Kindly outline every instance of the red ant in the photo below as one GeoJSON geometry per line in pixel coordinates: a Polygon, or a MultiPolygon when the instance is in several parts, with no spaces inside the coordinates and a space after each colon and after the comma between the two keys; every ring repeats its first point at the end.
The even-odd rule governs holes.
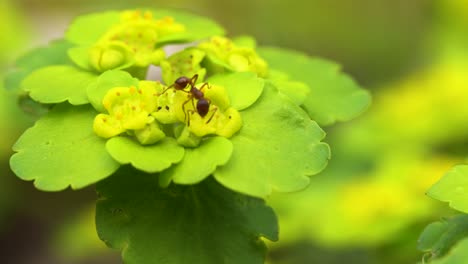
{"type": "MultiPolygon", "coordinates": [[[[168,89],[173,88],[176,90],[185,92],[189,94],[189,98],[182,104],[182,109],[185,115],[185,119],[187,119],[187,112],[192,113],[196,111],[190,110],[186,111],[185,106],[188,102],[192,101],[193,108],[197,110],[196,112],[202,117],[204,117],[209,113],[211,101],[204,97],[202,90],[206,87],[210,88],[208,83],[203,84],[199,90],[195,85],[198,78],[198,74],[196,74],[191,78],[183,76],[176,79],[174,83],[165,89],[161,94],[164,94],[168,89]],[[189,84],[191,88],[188,92],[184,90],[189,84]],[[194,104],[194,99],[197,99],[197,105],[194,104]]],[[[206,124],[208,124],[212,119],[217,110],[215,107],[213,113],[207,121],[206,124]]],[[[188,126],[190,126],[190,116],[188,116],[188,126]]]]}

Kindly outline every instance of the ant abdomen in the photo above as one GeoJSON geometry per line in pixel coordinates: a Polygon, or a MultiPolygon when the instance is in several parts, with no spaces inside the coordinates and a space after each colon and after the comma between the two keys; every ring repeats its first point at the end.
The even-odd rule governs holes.
{"type": "Polygon", "coordinates": [[[210,102],[207,99],[203,98],[201,99],[199,99],[196,106],[198,114],[202,117],[205,117],[209,111],[210,106],[210,102]]]}

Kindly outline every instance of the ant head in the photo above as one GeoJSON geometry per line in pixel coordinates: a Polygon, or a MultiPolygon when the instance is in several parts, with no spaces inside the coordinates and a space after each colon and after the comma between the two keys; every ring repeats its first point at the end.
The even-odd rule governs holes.
{"type": "Polygon", "coordinates": [[[193,87],[194,87],[198,78],[198,74],[196,74],[191,78],[190,78],[183,76],[178,78],[174,83],[174,88],[178,90],[181,90],[185,88],[189,85],[190,85],[193,87]]]}
{"type": "Polygon", "coordinates": [[[174,88],[181,90],[188,86],[187,85],[191,84],[191,82],[192,80],[187,77],[183,76],[176,79],[176,81],[174,83],[174,88]]]}

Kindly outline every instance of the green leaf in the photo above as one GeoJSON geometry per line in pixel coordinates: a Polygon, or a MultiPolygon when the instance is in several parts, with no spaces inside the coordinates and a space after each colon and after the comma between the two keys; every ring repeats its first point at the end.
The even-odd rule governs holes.
{"type": "Polygon", "coordinates": [[[308,176],[316,174],[326,167],[330,154],[329,146],[321,141],[326,135],[314,121],[310,120],[306,113],[285,96],[279,93],[271,84],[267,83],[260,99],[253,105],[241,113],[243,126],[238,134],[231,138],[234,148],[230,161],[225,165],[217,169],[214,175],[217,180],[228,188],[239,192],[258,197],[265,197],[273,191],[284,192],[296,191],[306,187],[309,182],[308,176]]]}
{"type": "Polygon", "coordinates": [[[152,10],[154,19],[161,19],[165,17],[173,17],[175,22],[179,23],[184,25],[186,29],[185,32],[176,33],[165,36],[158,40],[158,45],[160,46],[163,44],[178,42],[188,42],[205,39],[214,36],[220,36],[225,34],[224,29],[218,24],[212,20],[202,16],[195,15],[191,13],[185,12],[178,10],[172,10],[156,9],[152,10]]]}
{"type": "Polygon", "coordinates": [[[131,264],[145,264],[149,263],[168,264],[190,263],[195,264],[257,264],[264,263],[265,245],[260,236],[272,240],[278,240],[277,220],[271,208],[267,207],[262,200],[249,197],[227,190],[212,180],[207,180],[197,185],[191,186],[173,185],[166,189],[160,189],[156,175],[146,175],[133,171],[122,171],[104,182],[98,184],[97,189],[101,198],[98,200],[96,218],[98,234],[110,247],[121,250],[124,263],[131,264]]]}
{"type": "Polygon", "coordinates": [[[18,69],[8,72],[5,76],[4,81],[4,85],[5,89],[15,91],[19,91],[21,87],[21,83],[27,75],[29,75],[31,71],[30,71],[23,69],[18,69]]]}
{"type": "Polygon", "coordinates": [[[57,191],[65,189],[70,186],[74,189],[79,189],[97,182],[107,177],[117,170],[119,166],[109,155],[105,149],[105,141],[94,134],[93,127],[93,119],[97,113],[90,106],[73,107],[67,104],[62,104],[55,107],[22,135],[12,149],[16,152],[10,160],[11,169],[23,180],[35,180],[34,184],[38,189],[46,191],[57,191]]]}
{"type": "Polygon", "coordinates": [[[98,76],[92,73],[80,70],[72,66],[64,65],[59,65],[55,66],[51,66],[39,69],[31,73],[22,83],[22,88],[30,93],[31,98],[39,102],[48,104],[53,103],[59,103],[67,101],[74,105],[80,105],[89,103],[86,92],[87,86],[97,79],[98,76]]]}
{"type": "Polygon", "coordinates": [[[110,155],[117,161],[122,164],[130,164],[140,170],[150,173],[160,172],[168,168],[172,165],[181,161],[184,155],[184,148],[178,145],[175,139],[171,138],[166,138],[153,145],[142,145],[138,142],[128,137],[115,137],[108,140],[106,148],[110,155]]]}
{"type": "MultiPolygon", "coordinates": [[[[186,27],[186,31],[180,33],[170,34],[159,39],[157,44],[161,45],[166,43],[181,42],[189,42],[206,38],[217,35],[224,35],[224,29],[213,21],[204,17],[195,15],[181,11],[175,11],[160,9],[152,10],[153,14],[153,18],[157,20],[169,16],[174,18],[176,23],[181,23],[186,27]]],[[[120,22],[120,12],[116,11],[110,11],[108,12],[91,14],[79,17],[70,26],[66,34],[66,38],[72,42],[81,45],[88,45],[93,44],[99,40],[112,26],[120,22]]]]}
{"type": "Polygon", "coordinates": [[[17,104],[22,111],[27,114],[36,118],[38,118],[44,115],[49,111],[50,105],[47,105],[39,103],[31,99],[28,94],[20,94],[18,97],[17,104]]]}
{"type": "Polygon", "coordinates": [[[446,257],[433,261],[429,262],[432,264],[460,264],[465,263],[468,258],[468,238],[462,240],[458,243],[455,246],[446,257]]]}
{"type": "Polygon", "coordinates": [[[116,11],[109,11],[107,12],[97,13],[86,15],[81,16],[74,20],[68,29],[66,33],[66,39],[76,44],[83,45],[89,45],[93,44],[99,40],[112,26],[120,22],[120,12],[116,11]]]}
{"type": "Polygon", "coordinates": [[[205,68],[201,67],[200,63],[205,56],[205,52],[194,48],[189,48],[178,52],[172,55],[168,58],[164,60],[160,63],[162,74],[162,79],[166,85],[172,85],[176,79],[182,76],[186,76],[191,77],[198,73],[198,82],[202,82],[205,78],[206,72],[205,68]]]}
{"type": "Polygon", "coordinates": [[[19,68],[32,70],[51,65],[70,64],[71,62],[67,55],[67,50],[73,46],[69,41],[61,39],[50,42],[48,46],[34,49],[18,59],[16,62],[16,66],[19,68]]]}
{"type": "Polygon", "coordinates": [[[235,108],[237,110],[242,110],[250,106],[255,103],[262,93],[265,84],[263,79],[257,77],[256,73],[248,72],[240,72],[236,73],[224,74],[215,75],[207,81],[211,84],[222,86],[226,89],[231,103],[231,107],[235,108]]]}
{"type": "Polygon", "coordinates": [[[310,87],[305,84],[306,83],[292,81],[276,80],[272,80],[273,85],[278,88],[279,91],[290,98],[296,105],[302,105],[307,98],[310,93],[310,87]]]}
{"type": "Polygon", "coordinates": [[[286,95],[294,102],[298,105],[302,105],[310,93],[310,87],[304,83],[296,81],[289,80],[289,76],[287,74],[280,71],[270,70],[268,74],[268,81],[272,82],[275,87],[277,87],[280,92],[286,95]]]}
{"type": "Polygon", "coordinates": [[[435,184],[430,188],[427,194],[428,195],[433,198],[444,202],[448,202],[453,209],[468,213],[468,165],[457,165],[443,177],[435,184]]]}
{"type": "Polygon", "coordinates": [[[356,117],[366,110],[370,103],[371,99],[370,95],[367,91],[360,88],[348,75],[341,73],[338,65],[322,59],[308,57],[307,55],[294,51],[283,49],[267,47],[259,48],[259,53],[268,63],[272,69],[282,71],[288,74],[292,80],[306,83],[311,89],[310,94],[304,102],[303,105],[310,117],[316,121],[321,125],[331,125],[339,121],[347,121],[356,117]]]}
{"type": "Polygon", "coordinates": [[[106,110],[102,103],[104,97],[110,89],[117,87],[123,87],[138,86],[139,80],[131,76],[128,72],[117,70],[111,70],[101,74],[97,80],[88,86],[87,90],[87,94],[89,101],[93,106],[96,110],[102,113],[106,113],[106,110]]]}
{"type": "Polygon", "coordinates": [[[449,227],[449,222],[445,221],[435,222],[430,224],[425,228],[423,232],[420,236],[418,240],[418,250],[423,251],[431,251],[432,249],[437,247],[436,245],[447,230],[449,227]]]}
{"type": "Polygon", "coordinates": [[[445,219],[439,222],[432,223],[426,227],[418,240],[418,249],[422,251],[429,252],[431,253],[431,259],[439,258],[445,255],[450,249],[454,245],[460,240],[468,236],[468,215],[459,215],[449,219],[445,219]]]}
{"type": "Polygon", "coordinates": [[[179,163],[169,169],[162,172],[160,178],[160,182],[162,186],[168,186],[171,181],[180,184],[192,184],[199,183],[215,171],[217,167],[226,164],[231,156],[233,148],[230,140],[222,137],[214,137],[203,141],[201,145],[196,148],[186,148],[184,159],[179,163]]]}
{"type": "Polygon", "coordinates": [[[90,48],[91,47],[85,46],[83,47],[75,47],[71,48],[68,50],[68,54],[71,60],[78,66],[83,69],[89,70],[93,70],[90,64],[89,56],[90,48]]]}
{"type": "Polygon", "coordinates": [[[257,45],[256,42],[256,40],[252,37],[247,35],[244,35],[236,37],[232,40],[235,45],[242,47],[255,49],[257,45]]]}
{"type": "Polygon", "coordinates": [[[19,58],[16,62],[16,69],[9,73],[5,78],[5,88],[9,90],[17,90],[21,88],[21,81],[33,71],[42,67],[52,65],[56,65],[71,64],[71,62],[67,55],[67,50],[73,46],[65,40],[57,40],[50,43],[47,47],[43,47],[35,49],[31,51],[19,58]]]}

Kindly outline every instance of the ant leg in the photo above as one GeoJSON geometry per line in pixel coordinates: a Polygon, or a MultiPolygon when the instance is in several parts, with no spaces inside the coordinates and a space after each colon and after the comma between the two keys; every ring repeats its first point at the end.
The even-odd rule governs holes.
{"type": "Polygon", "coordinates": [[[174,87],[174,84],[171,85],[167,87],[167,88],[163,90],[163,92],[159,94],[160,96],[164,94],[168,89],[169,91],[169,89],[174,87]]]}
{"type": "Polygon", "coordinates": [[[198,74],[196,74],[191,78],[190,83],[191,87],[192,85],[192,88],[195,86],[198,79],[198,74]]]}
{"type": "Polygon", "coordinates": [[[193,101],[193,98],[190,97],[189,99],[185,101],[182,105],[182,109],[184,113],[184,123],[187,119],[187,111],[185,109],[185,105],[190,101],[194,102],[193,101]]]}
{"type": "Polygon", "coordinates": [[[175,93],[178,91],[180,91],[185,93],[190,94],[190,91],[180,90],[174,90],[174,94],[175,93]]]}
{"type": "Polygon", "coordinates": [[[208,120],[205,124],[207,124],[211,121],[218,109],[217,107],[212,108],[214,109],[212,114],[208,120]]]}
{"type": "Polygon", "coordinates": [[[192,98],[192,103],[193,109],[197,109],[194,102],[193,97],[192,98]]]}
{"type": "Polygon", "coordinates": [[[190,113],[188,115],[187,125],[189,128],[190,124],[190,115],[196,112],[193,110],[189,110],[186,112],[190,113]]]}
{"type": "Polygon", "coordinates": [[[207,85],[207,89],[210,89],[211,88],[209,84],[208,83],[204,83],[200,88],[199,90],[202,91],[207,85]]]}

